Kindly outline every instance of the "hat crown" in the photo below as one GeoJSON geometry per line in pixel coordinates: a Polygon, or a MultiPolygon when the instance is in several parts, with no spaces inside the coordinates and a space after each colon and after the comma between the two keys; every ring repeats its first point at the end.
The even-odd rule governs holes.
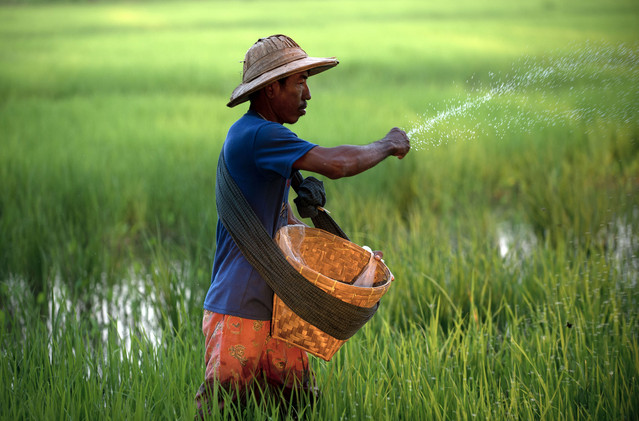
{"type": "Polygon", "coordinates": [[[243,68],[243,83],[247,83],[267,72],[296,60],[302,59],[308,57],[305,51],[293,40],[287,36],[279,34],[270,36],[266,38],[261,38],[246,52],[243,68]]]}

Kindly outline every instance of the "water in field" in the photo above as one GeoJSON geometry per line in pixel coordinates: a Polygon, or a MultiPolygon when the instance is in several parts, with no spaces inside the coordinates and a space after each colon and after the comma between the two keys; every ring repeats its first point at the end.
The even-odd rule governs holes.
{"type": "Polygon", "coordinates": [[[557,52],[544,57],[526,57],[512,65],[510,71],[471,76],[466,82],[468,94],[464,97],[453,99],[443,104],[430,104],[429,109],[407,130],[414,150],[423,150],[458,141],[464,141],[490,136],[500,138],[507,133],[531,133],[544,127],[589,125],[599,120],[621,124],[639,124],[639,46],[617,45],[597,45],[593,44],[572,48],[565,52],[557,52]]]}
{"type": "MultiPolygon", "coordinates": [[[[53,281],[48,313],[54,315],[53,320],[48,320],[48,326],[51,331],[55,330],[54,319],[58,323],[63,323],[67,314],[74,314],[78,317],[91,318],[99,328],[103,341],[107,342],[110,334],[116,333],[119,340],[127,350],[131,349],[132,336],[140,335],[145,337],[154,347],[161,343],[163,324],[171,309],[179,306],[178,302],[190,302],[192,293],[191,289],[182,278],[178,278],[174,287],[181,295],[180,299],[176,300],[166,297],[165,292],[155,282],[152,275],[131,271],[130,277],[108,287],[106,280],[94,287],[93,295],[74,303],[70,298],[70,291],[66,282],[57,275],[53,281]]],[[[175,273],[184,273],[178,267],[175,273]]],[[[175,267],[184,266],[176,263],[175,267]]]]}

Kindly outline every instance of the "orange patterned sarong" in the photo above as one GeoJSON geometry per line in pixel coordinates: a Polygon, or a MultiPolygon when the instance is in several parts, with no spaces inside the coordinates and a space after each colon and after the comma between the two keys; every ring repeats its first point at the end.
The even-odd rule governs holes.
{"type": "MultiPolygon", "coordinates": [[[[216,403],[212,402],[214,388],[218,386],[223,387],[235,399],[244,398],[248,390],[261,391],[272,389],[285,398],[296,389],[309,393],[314,390],[314,380],[310,370],[307,353],[300,349],[270,336],[270,321],[253,320],[210,312],[205,310],[202,324],[202,328],[206,341],[205,360],[206,364],[205,381],[197,392],[196,401],[200,411],[216,403]]],[[[217,403],[220,409],[225,404],[221,396],[217,403]]]]}

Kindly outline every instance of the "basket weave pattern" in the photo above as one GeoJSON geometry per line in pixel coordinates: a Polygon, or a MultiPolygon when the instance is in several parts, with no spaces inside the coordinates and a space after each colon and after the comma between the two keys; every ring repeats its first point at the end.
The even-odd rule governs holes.
{"type": "MultiPolygon", "coordinates": [[[[325,231],[298,225],[290,225],[280,229],[276,236],[276,240],[290,264],[310,282],[331,295],[345,302],[363,307],[373,307],[390,288],[390,270],[381,262],[377,263],[372,287],[362,287],[350,285],[369,262],[370,253],[357,245],[325,231]]],[[[342,345],[345,341],[334,338],[297,316],[276,294],[273,305],[272,336],[309,352],[328,361],[342,345]]]]}

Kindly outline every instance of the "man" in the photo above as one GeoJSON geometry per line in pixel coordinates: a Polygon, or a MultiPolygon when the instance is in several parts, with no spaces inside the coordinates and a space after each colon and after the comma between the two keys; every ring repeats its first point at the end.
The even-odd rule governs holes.
{"type": "MultiPolygon", "coordinates": [[[[338,65],[337,59],[309,57],[289,36],[275,35],[258,40],[246,53],[242,82],[233,92],[228,106],[233,107],[250,99],[249,111],[230,128],[222,150],[228,171],[271,236],[283,225],[300,222],[295,218],[288,204],[288,194],[292,172],[296,170],[311,171],[333,179],[355,175],[373,167],[389,156],[405,157],[410,147],[408,137],[401,129],[394,128],[381,140],[362,146],[344,145],[330,148],[322,147],[299,138],[282,124],[295,124],[306,112],[307,103],[311,98],[307,78],[338,65]]],[[[204,303],[203,332],[206,338],[206,364],[205,381],[195,397],[199,408],[205,412],[210,404],[223,406],[223,401],[211,402],[215,383],[221,385],[235,398],[241,397],[248,389],[257,385],[260,390],[275,389],[286,398],[295,390],[312,390],[313,384],[306,352],[271,338],[269,334],[272,312],[273,292],[266,282],[246,260],[218,218],[215,255],[211,284],[204,303]]]]}

